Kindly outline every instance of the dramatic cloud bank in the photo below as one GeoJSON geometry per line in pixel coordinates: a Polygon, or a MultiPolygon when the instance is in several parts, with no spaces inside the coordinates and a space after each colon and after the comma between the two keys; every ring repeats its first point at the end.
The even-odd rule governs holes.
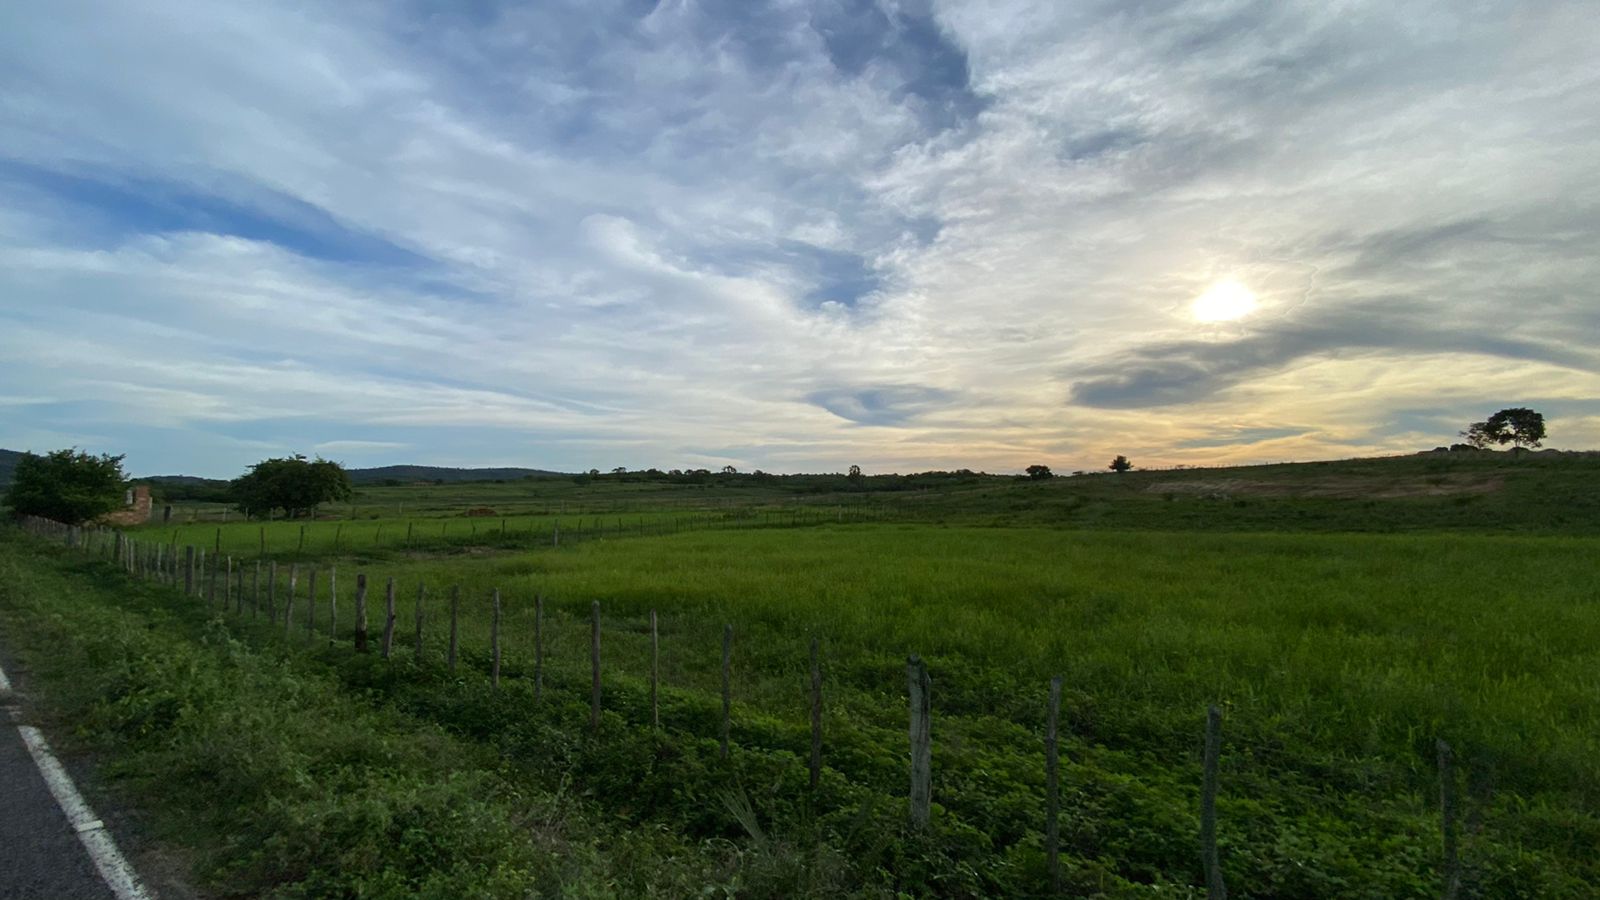
{"type": "Polygon", "coordinates": [[[1030,2],[1023,0],[610,0],[563,3],[68,2],[0,7],[0,447],[126,451],[133,471],[231,475],[268,453],[318,452],[352,463],[516,464],[565,469],[734,465],[772,470],[1098,468],[1118,452],[1146,465],[1340,456],[1430,448],[1503,405],[1545,411],[1555,446],[1600,446],[1600,51],[1590,3],[1030,2]]]}

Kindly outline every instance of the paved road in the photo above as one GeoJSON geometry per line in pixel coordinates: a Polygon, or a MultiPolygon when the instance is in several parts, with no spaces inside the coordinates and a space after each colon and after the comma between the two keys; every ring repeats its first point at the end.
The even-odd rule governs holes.
{"type": "Polygon", "coordinates": [[[99,875],[84,846],[54,798],[23,741],[11,711],[17,707],[15,698],[0,692],[0,900],[114,900],[114,895],[99,875]]]}

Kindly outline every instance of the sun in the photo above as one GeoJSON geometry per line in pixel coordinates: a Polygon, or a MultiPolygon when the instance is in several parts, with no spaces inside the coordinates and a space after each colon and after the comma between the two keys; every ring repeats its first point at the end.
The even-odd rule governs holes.
{"type": "Polygon", "coordinates": [[[1225,322],[1239,319],[1253,312],[1258,306],[1256,295],[1237,280],[1227,279],[1214,284],[1192,302],[1190,313],[1196,321],[1204,323],[1225,322]]]}

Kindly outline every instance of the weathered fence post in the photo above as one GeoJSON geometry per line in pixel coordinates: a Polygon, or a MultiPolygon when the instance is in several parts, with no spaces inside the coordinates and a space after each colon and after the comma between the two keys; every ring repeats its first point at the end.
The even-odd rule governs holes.
{"type": "Polygon", "coordinates": [[[652,608],[649,614],[651,651],[650,666],[650,699],[652,728],[660,729],[659,702],[659,643],[657,611],[652,608]]]}
{"type": "Polygon", "coordinates": [[[414,525],[414,522],[408,522],[406,537],[406,544],[407,548],[410,548],[412,544],[412,537],[414,525]]]}
{"type": "Polygon", "coordinates": [[[220,552],[221,528],[217,528],[215,533],[214,548],[213,556],[220,556],[220,552]]]}
{"type": "Polygon", "coordinates": [[[599,601],[593,601],[591,612],[591,651],[592,673],[591,708],[590,726],[592,730],[598,730],[600,723],[601,695],[601,610],[599,601]]]}
{"type": "Polygon", "coordinates": [[[267,599],[266,608],[270,623],[276,621],[276,582],[277,562],[274,560],[269,562],[268,567],[267,599]]]}
{"type": "Polygon", "coordinates": [[[338,552],[342,530],[342,522],[336,524],[336,529],[333,544],[333,550],[336,554],[338,552]]]}
{"type": "Polygon", "coordinates": [[[425,585],[419,581],[415,606],[415,638],[414,661],[420,663],[423,655],[424,604],[425,596],[425,585]]]}
{"type": "Polygon", "coordinates": [[[298,565],[293,563],[290,567],[288,589],[284,609],[284,618],[283,622],[285,639],[291,637],[293,606],[297,587],[298,573],[298,565]]]}
{"type": "Polygon", "coordinates": [[[493,593],[493,606],[491,626],[491,654],[492,658],[491,679],[492,686],[498,688],[500,680],[501,656],[501,643],[500,638],[502,609],[500,592],[497,587],[493,593]]]}
{"type": "Polygon", "coordinates": [[[208,608],[216,603],[217,596],[217,581],[218,569],[221,564],[221,557],[213,551],[211,555],[210,564],[206,569],[207,581],[206,599],[208,608]]]}
{"type": "Polygon", "coordinates": [[[731,658],[733,631],[731,624],[725,624],[722,645],[722,713],[720,754],[726,760],[729,756],[731,721],[731,658]]]}
{"type": "Polygon", "coordinates": [[[329,632],[329,645],[335,644],[337,629],[337,600],[336,577],[336,566],[330,567],[329,596],[330,619],[329,632]]]}
{"type": "Polygon", "coordinates": [[[303,552],[306,530],[306,525],[302,524],[299,527],[299,534],[297,546],[297,553],[303,552]]]}
{"type": "Polygon", "coordinates": [[[536,591],[534,611],[534,697],[536,701],[542,700],[543,662],[543,650],[542,631],[543,609],[542,593],[536,591]]]}
{"type": "Polygon", "coordinates": [[[813,791],[817,789],[820,781],[822,738],[822,678],[819,640],[813,637],[810,643],[810,711],[811,739],[809,766],[810,787],[813,791]]]}
{"type": "Polygon", "coordinates": [[[1216,815],[1215,802],[1218,784],[1218,765],[1221,743],[1221,710],[1213,705],[1208,708],[1204,746],[1201,806],[1201,850],[1207,882],[1207,900],[1225,900],[1227,894],[1221,870],[1216,840],[1216,815]]]}
{"type": "Polygon", "coordinates": [[[1046,786],[1046,823],[1045,834],[1047,862],[1051,892],[1060,894],[1059,832],[1059,794],[1058,725],[1062,678],[1057,676],[1050,681],[1045,740],[1046,786]]]}
{"type": "Polygon", "coordinates": [[[308,592],[306,610],[306,637],[309,643],[314,637],[314,627],[316,603],[317,581],[317,571],[314,566],[308,573],[308,592]]]}
{"type": "Polygon", "coordinates": [[[259,527],[258,535],[259,537],[259,556],[264,557],[266,552],[265,529],[264,525],[259,527]]]}
{"type": "Polygon", "coordinates": [[[1436,748],[1440,787],[1441,827],[1443,858],[1443,900],[1456,900],[1460,893],[1461,882],[1458,847],[1456,782],[1452,747],[1442,739],[1437,739],[1436,748]]]}
{"type": "Polygon", "coordinates": [[[252,584],[252,618],[256,618],[259,613],[261,591],[260,593],[262,568],[262,561],[258,558],[255,562],[254,574],[252,584]]]}
{"type": "Polygon", "coordinates": [[[455,674],[457,662],[458,640],[459,590],[459,585],[452,585],[450,597],[450,627],[447,660],[448,670],[451,675],[455,674]]]}
{"type": "Polygon", "coordinates": [[[356,614],[355,629],[355,651],[364,653],[368,651],[368,626],[366,600],[367,590],[367,577],[365,573],[358,573],[356,580],[355,609],[356,614]]]}
{"type": "Polygon", "coordinates": [[[196,554],[195,549],[192,545],[188,545],[185,549],[184,593],[185,597],[193,596],[194,591],[196,554]]]}
{"type": "Polygon", "coordinates": [[[244,576],[245,568],[243,559],[241,559],[235,573],[236,582],[234,595],[235,615],[241,617],[243,612],[245,591],[244,593],[244,576]]]}
{"type": "Polygon", "coordinates": [[[232,557],[230,555],[225,558],[225,571],[223,581],[223,590],[221,600],[221,606],[225,613],[232,607],[232,593],[231,589],[234,573],[232,557]]]}
{"type": "Polygon", "coordinates": [[[911,774],[909,815],[911,826],[919,829],[928,825],[931,809],[931,684],[925,664],[916,654],[908,656],[907,668],[910,715],[911,774]]]}
{"type": "Polygon", "coordinates": [[[382,658],[389,659],[391,655],[396,618],[396,587],[394,578],[390,577],[387,581],[386,594],[386,614],[384,627],[382,635],[381,652],[382,658]]]}

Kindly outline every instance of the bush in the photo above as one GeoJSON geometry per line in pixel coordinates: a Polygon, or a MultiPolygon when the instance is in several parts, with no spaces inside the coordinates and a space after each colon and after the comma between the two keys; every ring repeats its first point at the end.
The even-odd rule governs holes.
{"type": "Polygon", "coordinates": [[[15,514],[37,516],[71,524],[80,524],[117,509],[122,505],[125,477],[121,467],[122,456],[93,455],[70,448],[52,452],[44,456],[24,454],[17,464],[8,502],[15,514]]]}

